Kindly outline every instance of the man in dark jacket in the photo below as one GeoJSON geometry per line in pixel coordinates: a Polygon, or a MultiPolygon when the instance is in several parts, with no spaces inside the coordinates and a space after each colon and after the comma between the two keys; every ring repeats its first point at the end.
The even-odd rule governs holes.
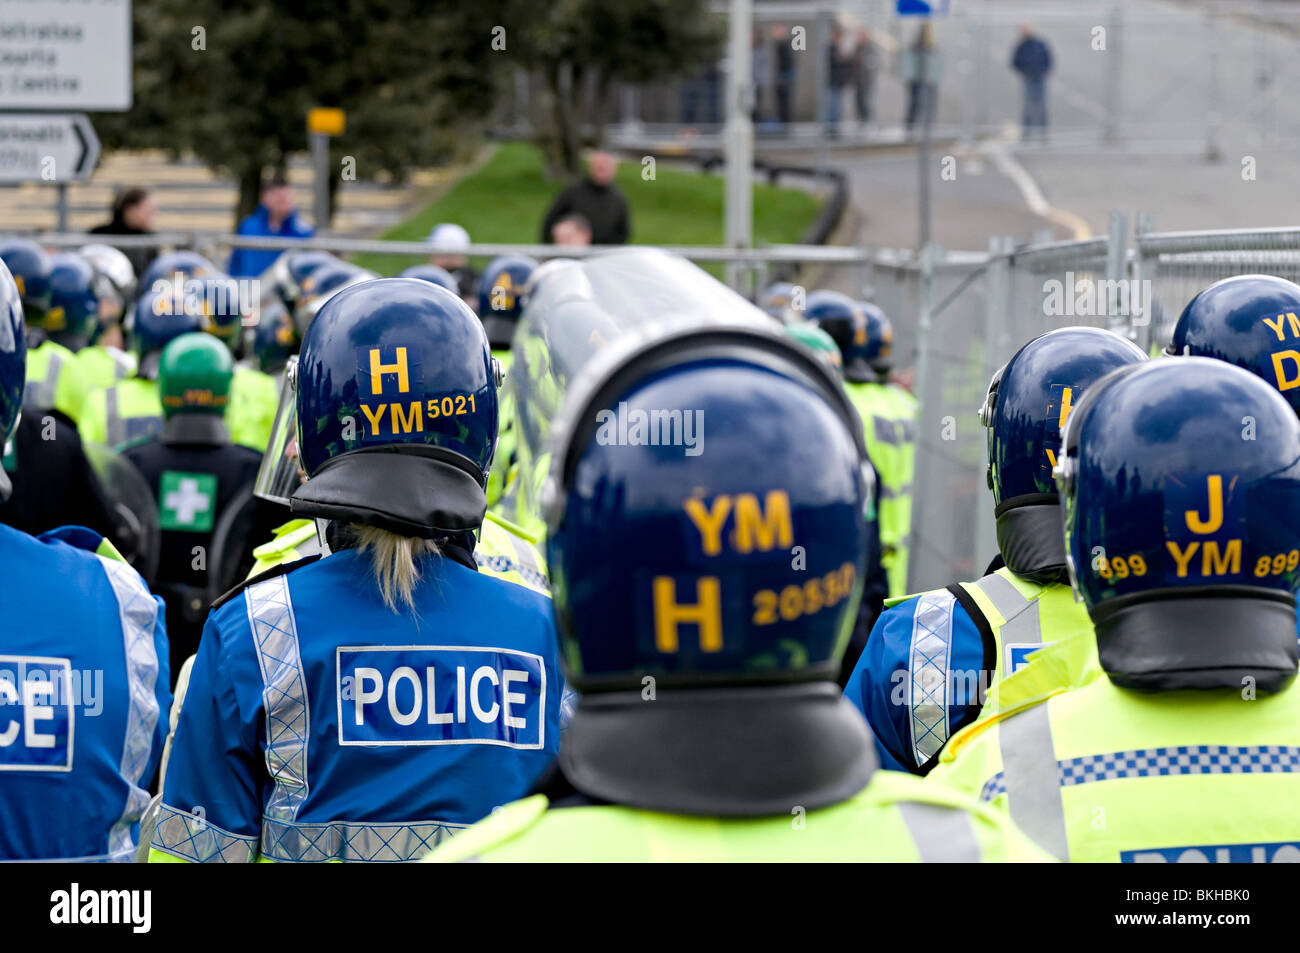
{"type": "Polygon", "coordinates": [[[630,214],[626,198],[613,182],[616,166],[615,158],[607,152],[597,151],[589,159],[587,177],[562,191],[546,214],[542,227],[542,242],[554,241],[552,230],[557,223],[571,213],[580,213],[591,226],[591,243],[598,245],[625,244],[630,238],[630,214]]]}
{"type": "Polygon", "coordinates": [[[1024,106],[1022,124],[1022,139],[1028,141],[1035,126],[1045,142],[1048,122],[1046,96],[1046,79],[1052,68],[1052,57],[1049,46],[1034,34],[1030,26],[1021,25],[1022,38],[1014,50],[1011,66],[1021,76],[1024,84],[1024,106]]]}

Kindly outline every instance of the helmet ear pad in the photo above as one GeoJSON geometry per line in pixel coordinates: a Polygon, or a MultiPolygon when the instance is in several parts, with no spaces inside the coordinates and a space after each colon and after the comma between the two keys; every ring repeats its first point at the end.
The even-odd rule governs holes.
{"type": "Polygon", "coordinates": [[[1058,494],[1028,494],[1005,501],[994,509],[998,548],[1008,568],[1016,575],[1038,584],[1062,582],[1068,578],[1065,539],[1058,494]]]}

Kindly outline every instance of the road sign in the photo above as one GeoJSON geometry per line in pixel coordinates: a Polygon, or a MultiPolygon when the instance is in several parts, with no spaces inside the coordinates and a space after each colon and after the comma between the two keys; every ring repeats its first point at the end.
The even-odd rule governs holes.
{"type": "Polygon", "coordinates": [[[100,143],[87,116],[83,114],[0,114],[0,183],[35,181],[63,183],[88,179],[95,166],[100,152],[100,143]]]}
{"type": "Polygon", "coordinates": [[[896,11],[899,16],[919,16],[933,17],[945,16],[949,13],[950,0],[896,0],[896,11]]]}
{"type": "Polygon", "coordinates": [[[124,111],[132,106],[132,21],[130,0],[98,0],[78,2],[34,2],[28,0],[0,0],[0,104],[10,109],[124,111]]]}

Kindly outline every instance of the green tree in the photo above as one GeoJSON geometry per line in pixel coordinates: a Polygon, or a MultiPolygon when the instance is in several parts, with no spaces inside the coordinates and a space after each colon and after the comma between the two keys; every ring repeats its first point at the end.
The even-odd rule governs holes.
{"type": "Polygon", "coordinates": [[[96,125],[108,146],[166,148],[178,155],[192,150],[207,166],[235,177],[240,185],[236,222],[257,205],[260,178],[269,170],[284,170],[289,154],[307,149],[305,114],[313,106],[336,106],[347,111],[347,132],[331,142],[331,212],[345,157],[352,157],[358,178],[390,176],[399,182],[409,170],[445,162],[474,141],[496,104],[500,61],[491,52],[492,28],[503,21],[505,0],[301,0],[284,4],[262,0],[136,0],[134,7],[134,108],[126,114],[96,117],[96,125]]]}
{"type": "Polygon", "coordinates": [[[580,171],[580,96],[591,76],[596,98],[594,114],[597,138],[609,108],[609,97],[614,83],[644,83],[682,75],[708,58],[719,56],[726,19],[710,11],[708,0],[511,0],[507,28],[507,50],[514,61],[541,79],[550,107],[550,127],[539,136],[552,164],[571,174],[580,171]]]}

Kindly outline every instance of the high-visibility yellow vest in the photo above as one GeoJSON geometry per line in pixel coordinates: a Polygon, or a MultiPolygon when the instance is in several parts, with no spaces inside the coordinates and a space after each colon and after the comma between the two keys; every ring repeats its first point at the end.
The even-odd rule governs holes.
{"type": "Polygon", "coordinates": [[[883,550],[882,561],[887,574],[891,596],[900,596],[907,592],[908,536],[910,532],[914,468],[917,401],[903,389],[893,384],[868,382],[864,383],[844,382],[845,389],[862,418],[868,453],[880,483],[879,531],[883,550]]]}
{"type": "Polygon", "coordinates": [[[545,560],[535,541],[523,529],[494,513],[488,512],[485,517],[474,555],[479,571],[526,587],[549,596],[550,589],[545,560]]]}
{"type": "MultiPolygon", "coordinates": [[[[505,376],[498,391],[499,417],[497,446],[486,489],[488,506],[496,505],[507,487],[516,440],[513,391],[506,387],[505,376]]],[[[504,376],[508,375],[511,364],[511,350],[498,348],[491,353],[501,365],[504,376]]]]}
{"type": "Polygon", "coordinates": [[[236,364],[231,382],[229,400],[224,419],[232,442],[263,452],[267,447],[279,400],[279,389],[273,377],[260,371],[236,364]]]}
{"type": "Polygon", "coordinates": [[[79,423],[79,431],[83,441],[99,443],[115,447],[160,433],[162,428],[162,408],[157,382],[139,377],[130,377],[105,389],[92,392],[86,400],[79,423]]]}
{"type": "Polygon", "coordinates": [[[1300,682],[1275,695],[1253,695],[1251,688],[1147,693],[1117,688],[1089,659],[1089,640],[1077,637],[1044,649],[1026,669],[1006,679],[1003,696],[1025,699],[957,733],[928,779],[974,794],[987,804],[1006,808],[1017,825],[1051,855],[1066,861],[1300,861],[1300,711],[1300,682]],[[1055,664],[1061,672],[1088,672],[1073,689],[1043,684],[1025,686],[1055,664]]]}
{"type": "MultiPolygon", "coordinates": [[[[522,530],[497,515],[489,513],[484,521],[474,555],[479,572],[521,585],[546,595],[550,594],[545,561],[535,544],[522,530]]],[[[296,519],[277,527],[273,539],[256,547],[252,552],[256,560],[249,574],[250,578],[276,566],[295,561],[320,552],[316,526],[312,519],[296,519]]]]}
{"type": "Polygon", "coordinates": [[[615,806],[573,807],[549,810],[547,798],[539,794],[507,805],[483,821],[440,845],[425,860],[431,862],[474,860],[501,862],[573,861],[582,862],[655,861],[761,861],[1020,862],[1048,860],[1000,814],[974,805],[968,798],[900,772],[878,771],[863,790],[845,802],[805,814],[796,806],[790,815],[738,819],[671,815],[615,806]]]}
{"type": "Polygon", "coordinates": [[[77,352],[75,358],[89,391],[104,389],[135,374],[137,365],[134,357],[127,352],[98,345],[91,345],[77,352]]]}
{"type": "Polygon", "coordinates": [[[978,580],[961,584],[980,610],[988,624],[994,640],[994,668],[988,677],[982,716],[999,710],[1001,685],[1008,676],[1024,666],[1037,650],[1058,641],[1084,634],[1094,644],[1092,623],[1084,604],[1076,600],[1071,586],[1063,583],[1037,584],[1021,578],[1004,567],[978,580]]]}
{"type": "Polygon", "coordinates": [[[79,421],[89,388],[73,351],[46,338],[37,348],[27,351],[26,380],[23,406],[35,409],[57,409],[75,422],[79,421]]]}

